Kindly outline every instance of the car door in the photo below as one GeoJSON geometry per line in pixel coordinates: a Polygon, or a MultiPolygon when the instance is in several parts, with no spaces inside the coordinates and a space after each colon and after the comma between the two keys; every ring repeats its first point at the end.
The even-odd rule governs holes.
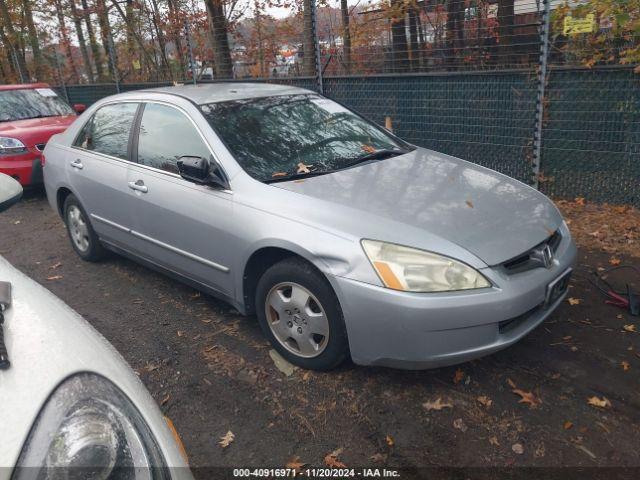
{"type": "Polygon", "coordinates": [[[233,274],[230,270],[234,241],[230,233],[233,220],[233,205],[231,192],[185,180],[178,174],[177,161],[181,156],[194,156],[207,158],[212,164],[216,162],[213,152],[198,128],[185,111],[175,106],[158,102],[148,102],[143,104],[138,127],[134,135],[135,145],[132,152],[137,162],[131,164],[128,175],[128,185],[136,200],[131,209],[134,216],[134,235],[146,242],[144,256],[155,263],[172,271],[213,288],[226,296],[233,293],[233,274]]]}
{"type": "Polygon", "coordinates": [[[105,105],[99,108],[83,127],[74,142],[66,167],[69,173],[70,184],[74,193],[78,198],[90,219],[92,225],[99,236],[105,241],[122,246],[130,240],[128,230],[132,227],[133,219],[130,207],[131,197],[127,182],[127,171],[129,164],[130,138],[139,103],[135,102],[122,102],[105,105]]]}

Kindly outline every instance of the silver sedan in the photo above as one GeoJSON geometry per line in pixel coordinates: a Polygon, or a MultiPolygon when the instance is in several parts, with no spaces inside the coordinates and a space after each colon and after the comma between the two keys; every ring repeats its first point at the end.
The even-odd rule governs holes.
{"type": "Polygon", "coordinates": [[[122,254],[229,302],[243,314],[255,314],[268,339],[280,354],[299,367],[326,370],[334,367],[350,356],[356,364],[411,368],[427,368],[466,361],[511,345],[540,324],[563,300],[577,252],[566,224],[552,202],[538,191],[502,174],[437,152],[412,145],[339,104],[305,89],[263,84],[223,83],[137,91],[105,98],[88,109],[65,133],[52,137],[45,150],[45,182],[49,203],[64,218],[73,248],[83,260],[99,261],[108,250],[122,254]]]}

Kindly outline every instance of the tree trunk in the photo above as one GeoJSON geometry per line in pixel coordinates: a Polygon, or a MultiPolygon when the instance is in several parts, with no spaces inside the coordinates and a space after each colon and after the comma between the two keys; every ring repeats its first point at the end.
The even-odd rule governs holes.
{"type": "MultiPolygon", "coordinates": [[[[182,28],[180,21],[181,17],[179,9],[174,0],[167,0],[167,4],[169,9],[169,14],[170,36],[176,50],[177,59],[180,66],[180,77],[184,74],[186,66],[185,56],[180,37],[180,32],[182,28]]],[[[207,5],[207,11],[210,23],[211,25],[211,16],[209,12],[209,8],[207,5]]]]}
{"type": "Polygon", "coordinates": [[[341,10],[342,26],[343,48],[343,58],[345,69],[345,71],[348,75],[351,71],[351,45],[350,24],[350,20],[348,7],[347,0],[341,0],[341,10]]]}
{"type": "Polygon", "coordinates": [[[40,81],[44,80],[45,71],[45,67],[42,56],[38,39],[37,32],[35,28],[31,6],[31,0],[23,0],[23,10],[28,32],[28,38],[32,51],[34,62],[36,79],[40,81]]]}
{"type": "Polygon", "coordinates": [[[227,32],[227,22],[222,2],[222,0],[205,0],[209,16],[212,29],[212,41],[213,45],[215,73],[217,78],[233,78],[233,71],[227,32]]]}
{"type": "Polygon", "coordinates": [[[408,45],[406,33],[406,10],[403,0],[391,0],[391,7],[392,11],[391,22],[393,65],[394,72],[405,72],[409,71],[409,66],[408,45]]]}
{"type": "Polygon", "coordinates": [[[19,40],[15,30],[13,27],[13,23],[5,0],[0,0],[0,13],[6,32],[3,32],[3,43],[5,43],[8,49],[8,54],[12,56],[19,74],[21,83],[22,82],[28,81],[30,76],[27,67],[24,55],[22,53],[19,48],[19,40]]]}
{"type": "MultiPolygon", "coordinates": [[[[84,70],[89,83],[94,83],[94,78],[93,71],[82,27],[81,17],[78,13],[75,2],[75,0],[69,0],[69,3],[77,36],[78,42],[81,52],[84,64],[84,70]]],[[[25,0],[23,1],[27,2],[30,0],[25,0]]]]}
{"type": "Polygon", "coordinates": [[[303,76],[316,76],[316,44],[314,34],[314,29],[312,11],[313,6],[312,3],[316,0],[303,0],[303,76]]]}
{"type": "Polygon", "coordinates": [[[80,83],[80,78],[74,58],[68,31],[66,25],[63,8],[60,0],[55,0],[55,7],[60,29],[60,34],[62,39],[63,47],[65,50],[73,78],[75,78],[77,83],[80,83]]]}
{"type": "Polygon", "coordinates": [[[446,59],[445,57],[445,63],[452,67],[458,64],[458,58],[459,50],[464,47],[464,22],[465,0],[447,0],[447,7],[446,36],[447,47],[445,50],[446,59]]]}
{"type": "Polygon", "coordinates": [[[152,7],[153,11],[153,25],[156,32],[156,36],[158,40],[159,50],[160,48],[161,59],[171,79],[173,79],[173,77],[169,64],[166,53],[166,41],[163,30],[160,25],[160,20],[159,11],[158,7],[157,0],[151,0],[152,7]]]}
{"type": "Polygon", "coordinates": [[[497,49],[498,63],[507,67],[513,62],[513,45],[514,5],[514,0],[498,0],[498,7],[497,16],[499,24],[498,33],[498,38],[499,44],[497,49]]]}
{"type": "Polygon", "coordinates": [[[90,11],[86,0],[81,0],[81,4],[83,9],[83,16],[85,23],[85,25],[89,39],[89,43],[95,67],[96,76],[99,82],[100,81],[104,80],[104,74],[102,53],[96,39],[95,33],[90,14],[90,11]]]}
{"type": "Polygon", "coordinates": [[[111,45],[111,29],[108,17],[108,11],[104,0],[96,0],[96,5],[100,30],[101,39],[107,60],[108,68],[112,80],[119,79],[119,76],[117,72],[117,62],[115,49],[115,45],[111,45]],[[113,48],[113,56],[109,53],[113,48]]]}

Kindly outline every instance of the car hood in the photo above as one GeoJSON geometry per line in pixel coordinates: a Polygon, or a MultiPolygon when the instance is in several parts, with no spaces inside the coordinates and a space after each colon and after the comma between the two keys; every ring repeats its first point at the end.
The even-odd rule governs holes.
{"type": "MultiPolygon", "coordinates": [[[[489,265],[494,265],[517,256],[545,240],[562,224],[562,217],[553,203],[545,196],[527,185],[494,171],[444,154],[421,148],[407,154],[308,179],[271,184],[280,188],[374,215],[382,222],[387,221],[390,229],[399,222],[463,247],[489,265]]],[[[423,244],[407,237],[405,245],[423,244]]]]}
{"type": "Polygon", "coordinates": [[[27,147],[32,147],[37,144],[42,143],[46,143],[52,135],[63,132],[77,118],[76,114],[75,115],[60,116],[21,120],[6,122],[0,122],[0,136],[7,136],[18,139],[24,143],[27,147]]]}
{"type": "Polygon", "coordinates": [[[62,381],[75,374],[83,372],[95,373],[106,378],[123,392],[139,410],[155,437],[168,465],[180,467],[177,471],[180,477],[191,478],[176,444],[155,402],[135,374],[116,350],[78,314],[50,292],[14,268],[0,255],[0,280],[10,282],[12,286],[12,305],[5,311],[4,334],[11,365],[9,369],[0,371],[0,422],[1,428],[0,469],[0,480],[9,478],[33,423],[50,394],[62,381]]]}

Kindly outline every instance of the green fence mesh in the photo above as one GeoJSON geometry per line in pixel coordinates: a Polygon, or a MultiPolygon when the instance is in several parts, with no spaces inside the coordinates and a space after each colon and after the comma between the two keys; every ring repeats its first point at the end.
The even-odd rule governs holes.
{"type": "MultiPolygon", "coordinates": [[[[327,77],[323,79],[325,95],[338,101],[383,125],[389,116],[395,133],[413,143],[486,166],[526,182],[531,181],[535,122],[537,81],[535,72],[453,73],[440,74],[327,77]]],[[[581,196],[594,201],[640,205],[640,76],[628,68],[551,70],[548,81],[542,139],[541,190],[554,196],[572,198],[581,196]]],[[[105,96],[117,93],[114,84],[76,86],[58,87],[58,92],[72,103],[90,104],[105,96]]],[[[315,78],[274,78],[269,81],[316,89],[315,78]]],[[[169,84],[121,84],[121,92],[169,84]]]]}

